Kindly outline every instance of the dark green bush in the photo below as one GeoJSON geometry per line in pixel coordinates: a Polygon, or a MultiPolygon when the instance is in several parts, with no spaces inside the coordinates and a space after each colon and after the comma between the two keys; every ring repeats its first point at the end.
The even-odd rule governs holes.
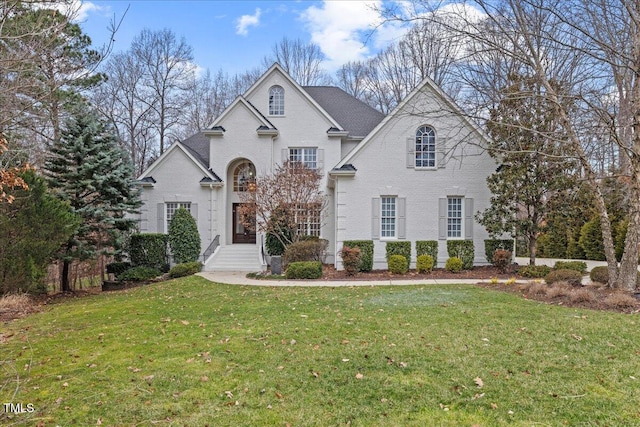
{"type": "Polygon", "coordinates": [[[586,262],[580,261],[557,261],[554,266],[554,270],[567,269],[574,270],[580,272],[581,274],[585,274],[587,270],[587,266],[586,262]]]}
{"type": "Polygon", "coordinates": [[[546,277],[545,275],[545,281],[547,284],[551,284],[562,281],[567,282],[573,286],[580,286],[582,282],[582,274],[576,270],[564,269],[560,269],[551,271],[546,277]]]}
{"type": "Polygon", "coordinates": [[[285,250],[283,257],[283,263],[286,267],[289,263],[304,261],[313,261],[322,262],[328,243],[328,241],[324,239],[317,239],[315,240],[307,240],[295,242],[289,245],[285,250]]]}
{"type": "Polygon", "coordinates": [[[425,254],[417,256],[416,267],[418,273],[430,273],[434,266],[434,258],[430,255],[425,254]]]}
{"type": "Polygon", "coordinates": [[[551,267],[543,265],[535,265],[533,266],[529,265],[525,265],[527,266],[519,267],[518,274],[523,277],[530,278],[543,278],[548,275],[551,271],[551,267]]]}
{"type": "Polygon", "coordinates": [[[460,258],[456,257],[452,257],[448,259],[447,260],[445,264],[445,269],[450,272],[455,273],[462,271],[463,267],[463,262],[460,258]]]}
{"type": "Polygon", "coordinates": [[[411,255],[411,241],[393,241],[386,243],[386,258],[389,262],[389,258],[393,255],[402,255],[405,259],[407,266],[406,265],[407,271],[410,267],[411,255]]]}
{"type": "Polygon", "coordinates": [[[601,261],[605,259],[604,247],[599,217],[595,217],[583,225],[580,231],[579,245],[584,251],[586,259],[591,260],[597,260],[601,261]]]}
{"type": "Polygon", "coordinates": [[[114,274],[116,277],[132,267],[132,264],[129,262],[113,262],[106,265],[106,272],[109,274],[114,274]]]}
{"type": "Polygon", "coordinates": [[[358,271],[366,272],[370,272],[373,268],[374,244],[373,240],[347,240],[343,242],[343,246],[347,246],[353,248],[360,248],[361,252],[361,263],[358,271]]]}
{"type": "Polygon", "coordinates": [[[130,257],[132,266],[148,266],[163,271],[168,271],[168,257],[167,255],[168,235],[165,234],[147,233],[135,234],[130,237],[130,257]]]}
{"type": "Polygon", "coordinates": [[[606,266],[599,266],[593,268],[590,273],[590,278],[592,282],[602,283],[603,284],[607,284],[608,282],[609,277],[608,272],[608,267],[606,266]]]}
{"type": "MultiPolygon", "coordinates": [[[[607,266],[599,266],[593,268],[590,273],[590,278],[592,282],[602,283],[603,284],[607,284],[609,279],[608,268],[607,266]]],[[[640,284],[640,272],[638,272],[637,283],[640,284]]]]}
{"type": "Polygon", "coordinates": [[[503,273],[507,271],[511,262],[512,258],[512,254],[510,251],[502,249],[496,249],[493,254],[492,264],[499,269],[503,273]]]}
{"type": "Polygon", "coordinates": [[[302,261],[300,262],[293,262],[288,265],[285,275],[286,279],[316,279],[322,277],[322,264],[318,261],[302,261]]]}
{"type": "Polygon", "coordinates": [[[472,240],[447,240],[447,249],[449,258],[455,257],[461,259],[463,263],[463,269],[469,270],[473,268],[473,264],[475,255],[474,245],[472,240]]]}
{"type": "Polygon", "coordinates": [[[188,210],[184,208],[179,208],[175,213],[169,225],[169,244],[171,249],[171,253],[176,263],[196,262],[200,257],[201,241],[197,226],[196,221],[188,210]]]}
{"type": "Polygon", "coordinates": [[[408,270],[407,259],[403,255],[393,254],[388,256],[387,261],[389,271],[394,274],[405,274],[408,270]]]}
{"type": "Polygon", "coordinates": [[[267,229],[271,230],[271,232],[267,234],[265,243],[268,254],[274,256],[283,255],[286,248],[285,242],[291,242],[293,234],[291,229],[288,228],[289,221],[288,216],[289,215],[288,210],[282,207],[277,207],[268,219],[267,229]]]}
{"type": "Polygon", "coordinates": [[[185,276],[192,275],[201,271],[203,266],[201,262],[196,261],[194,262],[190,262],[178,264],[173,267],[169,272],[169,277],[172,278],[184,277],[185,276]]]}
{"type": "Polygon", "coordinates": [[[514,239],[488,239],[484,240],[485,250],[485,255],[486,259],[489,263],[493,263],[494,256],[495,250],[500,249],[505,250],[513,253],[514,247],[514,239]]]}
{"type": "Polygon", "coordinates": [[[361,252],[360,248],[351,248],[347,246],[343,246],[342,250],[340,251],[340,255],[343,261],[343,266],[345,270],[347,275],[352,276],[358,273],[361,262],[361,252]]]}
{"type": "Polygon", "coordinates": [[[426,241],[416,241],[416,257],[423,255],[427,255],[431,256],[435,264],[438,258],[438,241],[434,240],[430,240],[426,241]]]}
{"type": "Polygon", "coordinates": [[[143,281],[147,280],[152,279],[161,275],[161,271],[155,268],[148,267],[144,266],[137,266],[127,270],[117,277],[121,281],[143,281]]]}

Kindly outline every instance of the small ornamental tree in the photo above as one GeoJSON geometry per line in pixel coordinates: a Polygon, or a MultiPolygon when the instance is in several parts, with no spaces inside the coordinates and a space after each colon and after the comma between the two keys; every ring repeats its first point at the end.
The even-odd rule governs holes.
{"type": "Polygon", "coordinates": [[[286,247],[321,226],[321,221],[327,206],[327,199],[320,187],[323,175],[315,169],[309,168],[302,164],[287,161],[282,165],[277,167],[273,174],[257,176],[249,191],[238,193],[243,204],[238,208],[241,221],[244,227],[270,235],[286,247]]]}
{"type": "Polygon", "coordinates": [[[200,254],[201,241],[195,220],[187,210],[183,208],[179,208],[175,213],[169,225],[169,243],[174,260],[177,264],[197,261],[200,254]]]}

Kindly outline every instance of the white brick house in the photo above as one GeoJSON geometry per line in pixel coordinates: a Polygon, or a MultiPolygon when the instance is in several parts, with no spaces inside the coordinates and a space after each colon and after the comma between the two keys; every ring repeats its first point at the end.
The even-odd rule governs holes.
{"type": "Polygon", "coordinates": [[[484,264],[484,239],[488,238],[486,231],[474,221],[474,213],[488,206],[490,194],[486,186],[486,178],[497,166],[484,150],[485,136],[431,80],[426,80],[387,117],[335,87],[301,87],[278,64],[274,64],[244,95],[238,97],[215,121],[210,128],[180,143],[175,143],[139,177],[143,202],[140,217],[140,232],[167,232],[167,222],[177,207],[186,206],[197,220],[206,260],[205,269],[259,270],[264,267],[263,237],[244,229],[237,219],[236,208],[240,201],[239,194],[253,174],[271,173],[277,165],[288,159],[302,162],[319,170],[323,176],[322,186],[330,201],[323,220],[309,230],[330,242],[327,261],[341,267],[338,252],[345,240],[375,240],[374,268],[386,268],[385,245],[387,241],[410,240],[414,249],[416,240],[439,240],[438,265],[447,260],[446,243],[447,239],[473,239],[475,246],[475,263],[484,264]]]}

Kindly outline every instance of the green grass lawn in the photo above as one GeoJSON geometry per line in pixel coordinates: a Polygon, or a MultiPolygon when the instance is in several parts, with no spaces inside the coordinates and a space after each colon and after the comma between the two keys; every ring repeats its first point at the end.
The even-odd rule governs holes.
{"type": "Polygon", "coordinates": [[[0,406],[0,425],[285,426],[640,426],[640,316],[571,309],[528,301],[517,296],[469,286],[425,286],[353,288],[281,288],[247,287],[215,284],[195,276],[124,291],[64,301],[28,318],[0,325],[0,403],[32,404],[35,411],[10,415],[0,406]]]}

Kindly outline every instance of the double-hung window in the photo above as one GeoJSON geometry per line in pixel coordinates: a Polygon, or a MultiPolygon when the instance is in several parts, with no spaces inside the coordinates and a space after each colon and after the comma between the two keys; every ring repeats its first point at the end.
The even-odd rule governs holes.
{"type": "Polygon", "coordinates": [[[321,212],[320,205],[316,204],[309,205],[296,205],[296,221],[299,235],[307,235],[320,237],[321,229],[321,212]]]}
{"type": "Polygon", "coordinates": [[[380,198],[381,213],[380,214],[380,226],[381,224],[380,234],[381,238],[396,238],[396,205],[397,197],[388,197],[384,196],[380,198]]]}
{"type": "Polygon", "coordinates": [[[168,232],[169,225],[174,216],[176,211],[180,208],[184,208],[191,213],[191,202],[170,202],[166,204],[166,229],[168,232]]]}
{"type": "Polygon", "coordinates": [[[307,147],[303,148],[289,148],[289,161],[294,165],[303,165],[310,169],[317,169],[318,163],[317,148],[313,147],[307,147]]]}
{"type": "Polygon", "coordinates": [[[447,197],[447,238],[451,238],[454,239],[463,237],[463,199],[460,197],[447,197]]]}

